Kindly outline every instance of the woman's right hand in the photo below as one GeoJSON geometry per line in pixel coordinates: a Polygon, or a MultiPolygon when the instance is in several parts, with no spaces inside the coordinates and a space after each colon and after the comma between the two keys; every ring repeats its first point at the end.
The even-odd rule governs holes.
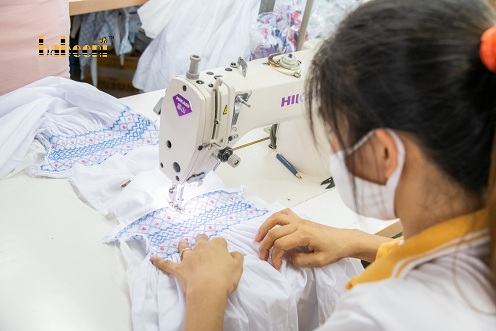
{"type": "Polygon", "coordinates": [[[154,265],[166,273],[175,276],[184,292],[187,293],[191,289],[209,292],[213,291],[222,294],[226,297],[236,289],[241,277],[243,270],[243,256],[238,252],[234,252],[230,253],[227,248],[227,244],[225,240],[221,238],[216,238],[209,240],[205,234],[200,234],[196,236],[196,243],[193,250],[187,241],[181,241],[178,246],[182,261],[178,264],[168,260],[164,260],[156,256],[152,257],[151,260],[154,265]]]}
{"type": "Polygon", "coordinates": [[[243,271],[243,256],[238,252],[230,253],[227,248],[227,242],[221,238],[215,238],[211,240],[204,234],[198,234],[196,238],[196,243],[193,249],[186,241],[179,242],[179,250],[181,263],[177,263],[154,256],[151,260],[154,265],[165,273],[175,276],[178,282],[185,293],[186,300],[185,331],[196,330],[200,329],[206,331],[223,330],[224,313],[228,297],[237,287],[243,271]]]}
{"type": "Polygon", "coordinates": [[[290,260],[296,267],[321,267],[335,262],[346,257],[354,257],[369,261],[374,261],[379,245],[391,239],[368,234],[358,230],[335,228],[303,219],[288,208],[269,217],[261,226],[254,240],[260,242],[259,255],[262,260],[268,260],[270,254],[275,269],[280,269],[283,257],[286,252],[290,260]],[[307,253],[296,248],[306,247],[307,253]]]}

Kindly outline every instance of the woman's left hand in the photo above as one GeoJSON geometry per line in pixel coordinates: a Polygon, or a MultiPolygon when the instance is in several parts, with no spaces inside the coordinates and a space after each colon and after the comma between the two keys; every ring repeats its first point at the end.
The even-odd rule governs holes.
{"type": "Polygon", "coordinates": [[[261,226],[254,241],[260,242],[259,253],[261,260],[267,260],[271,256],[274,267],[279,270],[283,262],[283,257],[287,251],[290,253],[289,257],[293,265],[297,267],[321,267],[335,262],[342,258],[350,256],[354,243],[350,240],[351,234],[349,230],[335,228],[309,221],[301,218],[290,209],[285,209],[270,216],[261,226]],[[307,251],[299,251],[294,248],[306,247],[307,251]]]}

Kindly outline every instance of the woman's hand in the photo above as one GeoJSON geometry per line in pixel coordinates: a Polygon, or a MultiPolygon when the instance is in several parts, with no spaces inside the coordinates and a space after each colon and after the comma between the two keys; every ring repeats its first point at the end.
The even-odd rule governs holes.
{"type": "Polygon", "coordinates": [[[193,250],[186,241],[181,241],[178,247],[181,254],[182,262],[179,264],[169,260],[164,260],[156,256],[151,258],[152,263],[158,268],[164,272],[176,277],[181,287],[185,293],[192,289],[204,288],[213,289],[221,292],[227,296],[236,289],[242,274],[243,268],[243,256],[238,252],[229,253],[227,249],[227,244],[225,240],[221,238],[215,238],[209,241],[207,236],[203,234],[199,234],[196,238],[196,243],[193,250]]]}
{"type": "Polygon", "coordinates": [[[237,287],[243,271],[243,257],[239,252],[228,253],[226,240],[219,238],[215,238],[209,241],[207,235],[201,234],[196,237],[195,249],[191,248],[187,242],[183,241],[178,244],[182,262],[178,264],[168,260],[164,260],[156,256],[151,258],[152,263],[165,273],[175,276],[186,295],[186,303],[185,330],[223,330],[224,313],[228,297],[237,287]]]}
{"type": "Polygon", "coordinates": [[[261,226],[255,239],[257,242],[261,242],[259,249],[260,258],[264,260],[268,260],[271,247],[272,249],[272,261],[275,268],[280,269],[282,262],[283,255],[290,250],[289,256],[292,263],[298,267],[321,267],[335,262],[344,257],[348,256],[345,234],[341,229],[333,228],[306,220],[302,219],[288,208],[269,217],[261,226]],[[304,252],[300,250],[293,250],[299,247],[306,247],[309,252],[304,252]]]}
{"type": "Polygon", "coordinates": [[[261,259],[268,260],[271,248],[271,256],[274,267],[280,269],[284,255],[287,251],[290,260],[296,267],[321,267],[335,262],[346,257],[354,257],[369,261],[373,261],[380,245],[391,239],[368,234],[358,230],[344,229],[335,228],[302,219],[288,208],[269,217],[261,226],[255,238],[256,242],[261,242],[259,249],[259,255],[261,259]],[[294,248],[307,248],[306,252],[294,248]]]}

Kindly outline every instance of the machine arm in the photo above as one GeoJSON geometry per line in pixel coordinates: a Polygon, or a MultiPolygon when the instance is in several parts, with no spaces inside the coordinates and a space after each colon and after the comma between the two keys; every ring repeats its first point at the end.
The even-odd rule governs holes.
{"type": "Polygon", "coordinates": [[[194,72],[197,67],[198,57],[192,55],[192,67],[186,76],[180,76],[173,79],[166,91],[161,108],[159,154],[160,168],[173,183],[169,191],[171,207],[180,208],[183,186],[188,183],[201,182],[210,171],[214,170],[222,162],[226,162],[235,168],[241,161],[234,153],[232,147],[244,134],[256,128],[296,118],[304,115],[304,78],[313,53],[311,49],[290,54],[275,54],[266,59],[255,60],[248,63],[241,59],[227,67],[199,72],[194,72]]]}

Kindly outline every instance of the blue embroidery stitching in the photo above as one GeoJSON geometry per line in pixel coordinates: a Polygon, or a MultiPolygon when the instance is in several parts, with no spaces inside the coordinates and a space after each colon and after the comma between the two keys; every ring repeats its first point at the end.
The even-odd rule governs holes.
{"type": "Polygon", "coordinates": [[[71,169],[75,163],[80,163],[89,166],[101,163],[114,154],[119,153],[125,155],[135,148],[145,145],[157,145],[159,140],[158,128],[152,121],[126,108],[119,116],[112,126],[106,129],[92,131],[82,134],[68,136],[64,135],[55,135],[48,138],[48,151],[44,162],[40,167],[41,171],[54,172],[63,172],[71,169]]]}
{"type": "Polygon", "coordinates": [[[157,210],[144,216],[128,225],[112,237],[109,242],[115,242],[121,240],[139,240],[145,244],[147,255],[150,251],[165,259],[178,252],[178,243],[181,239],[186,240],[193,246],[196,233],[205,233],[209,238],[214,237],[223,231],[234,225],[266,214],[268,210],[258,208],[237,193],[220,190],[201,195],[192,199],[186,203],[182,212],[178,212],[170,208],[165,208],[157,210]]]}

